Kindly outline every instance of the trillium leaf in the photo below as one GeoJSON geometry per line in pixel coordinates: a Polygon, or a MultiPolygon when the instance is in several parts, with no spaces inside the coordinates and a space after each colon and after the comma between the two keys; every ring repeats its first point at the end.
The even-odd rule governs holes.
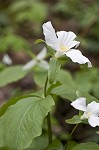
{"type": "Polygon", "coordinates": [[[42,98],[35,93],[34,92],[34,96],[33,93],[30,95],[21,96],[14,98],[11,99],[0,108],[0,118],[2,116],[10,105],[14,105],[14,104],[22,99],[26,98],[30,97],[28,98],[33,97],[37,97],[42,98]]]}
{"type": "Polygon", "coordinates": [[[51,84],[51,86],[49,86],[47,91],[47,95],[50,95],[51,91],[55,88],[61,85],[62,84],[58,81],[55,83],[51,84]]]}
{"type": "Polygon", "coordinates": [[[8,108],[4,115],[0,118],[0,132],[1,130],[3,131],[4,139],[4,144],[9,147],[14,148],[18,150],[22,150],[30,146],[33,141],[34,138],[40,136],[42,132],[42,126],[44,118],[46,117],[48,113],[51,109],[51,108],[54,104],[54,102],[51,96],[47,96],[46,98],[41,98],[43,99],[36,97],[32,97],[24,98],[8,108]]]}
{"type": "MultiPolygon", "coordinates": [[[[4,130],[0,129],[0,148],[4,147],[5,146],[4,141],[3,135],[3,131],[4,130]]],[[[1,127],[1,123],[0,121],[0,125],[1,127]]]]}
{"type": "Polygon", "coordinates": [[[34,81],[38,86],[43,87],[44,87],[44,84],[46,80],[47,75],[47,71],[43,70],[38,70],[34,71],[33,77],[34,81]]]}
{"type": "Polygon", "coordinates": [[[46,42],[45,41],[41,39],[37,39],[34,43],[35,44],[42,43],[46,42]]]}
{"type": "Polygon", "coordinates": [[[48,78],[51,85],[56,79],[58,73],[60,69],[61,65],[58,59],[54,58],[51,58],[50,61],[50,66],[48,72],[48,78]]]}
{"type": "Polygon", "coordinates": [[[67,99],[71,101],[75,100],[77,98],[76,93],[76,89],[71,87],[72,86],[66,85],[63,85],[56,87],[50,91],[52,92],[50,93],[63,97],[61,98],[67,99]]]}
{"type": "Polygon", "coordinates": [[[66,123],[71,124],[78,124],[82,122],[79,116],[77,115],[73,116],[71,119],[67,119],[66,122],[66,123]]]}
{"type": "Polygon", "coordinates": [[[57,79],[58,82],[59,80],[61,84],[62,82],[63,86],[64,84],[67,85],[74,87],[75,87],[75,84],[73,79],[69,71],[68,71],[61,69],[58,74],[57,79]]]}
{"type": "Polygon", "coordinates": [[[78,144],[74,141],[69,141],[68,144],[67,148],[66,146],[67,149],[65,150],[70,150],[76,145],[78,144]]]}
{"type": "Polygon", "coordinates": [[[98,73],[98,72],[96,68],[92,68],[88,69],[88,68],[84,70],[85,69],[83,69],[79,71],[75,74],[75,79],[76,85],[78,88],[80,90],[84,92],[90,92],[93,88],[93,82],[92,82],[94,78],[94,80],[97,79],[98,73]]]}
{"type": "Polygon", "coordinates": [[[45,150],[63,150],[63,146],[61,142],[58,140],[54,140],[52,144],[48,146],[49,147],[45,150]]]}
{"type": "Polygon", "coordinates": [[[87,103],[89,103],[93,101],[99,102],[99,100],[90,94],[80,91],[79,92],[80,97],[86,97],[87,101],[87,103]]]}
{"type": "Polygon", "coordinates": [[[7,67],[3,70],[0,72],[0,87],[4,86],[10,83],[15,82],[23,78],[24,76],[25,78],[25,75],[29,72],[22,69],[23,66],[19,65],[17,65],[15,66],[7,67]]]}
{"type": "Polygon", "coordinates": [[[0,150],[14,150],[16,149],[12,149],[7,147],[1,147],[0,150]]]}
{"type": "Polygon", "coordinates": [[[87,142],[89,143],[83,143],[75,145],[74,147],[69,150],[99,150],[99,145],[95,143],[91,142],[87,142]]]}
{"type": "Polygon", "coordinates": [[[45,150],[45,149],[48,145],[48,135],[45,133],[40,136],[34,139],[34,140],[30,147],[25,150],[45,150]]]}
{"type": "MultiPolygon", "coordinates": [[[[78,90],[75,86],[74,88],[73,85],[67,84],[69,85],[64,84],[59,86],[58,84],[57,87],[52,87],[54,88],[50,89],[50,93],[53,94],[57,95],[65,99],[67,99],[71,101],[73,101],[77,99],[77,95],[76,94],[78,90]]],[[[80,91],[79,92],[79,97],[86,97],[87,101],[87,103],[89,103],[93,101],[99,102],[99,100],[93,96],[87,93],[80,91]]]]}

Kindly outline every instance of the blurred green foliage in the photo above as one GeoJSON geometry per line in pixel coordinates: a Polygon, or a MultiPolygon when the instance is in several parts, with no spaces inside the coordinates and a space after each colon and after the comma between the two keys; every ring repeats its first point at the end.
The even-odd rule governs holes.
{"type": "Polygon", "coordinates": [[[70,20],[75,20],[77,24],[78,32],[80,32],[79,37],[79,38],[81,42],[83,47],[88,51],[94,53],[99,53],[99,43],[98,45],[99,37],[99,21],[98,17],[99,13],[99,1],[97,0],[85,0],[81,1],[77,0],[59,0],[53,7],[53,12],[60,14],[61,12],[61,17],[63,17],[63,19],[70,20]]]}
{"type": "Polygon", "coordinates": [[[15,50],[25,50],[30,49],[30,44],[27,37],[27,39],[21,34],[25,34],[27,32],[28,32],[27,34],[30,35],[30,33],[35,34],[32,32],[39,32],[40,32],[40,29],[39,29],[45,19],[47,15],[47,5],[44,3],[39,1],[33,0],[17,0],[11,1],[9,0],[8,2],[6,1],[1,1],[0,8],[0,46],[0,51],[6,51],[10,49],[15,50]],[[31,27],[30,26],[34,26],[36,28],[34,29],[31,27]],[[33,29],[27,29],[27,25],[28,27],[33,29]],[[24,29],[24,31],[20,31],[22,30],[23,27],[24,29]],[[29,26],[28,25],[29,23],[29,26]],[[20,33],[21,32],[23,33],[20,33]]]}

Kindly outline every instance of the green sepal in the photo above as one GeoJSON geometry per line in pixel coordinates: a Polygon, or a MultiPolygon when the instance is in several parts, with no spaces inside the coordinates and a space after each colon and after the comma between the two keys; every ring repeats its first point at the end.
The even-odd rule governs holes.
{"type": "Polygon", "coordinates": [[[48,52],[52,57],[55,56],[55,49],[54,51],[51,47],[47,45],[48,52]]]}
{"type": "Polygon", "coordinates": [[[82,122],[79,116],[77,115],[74,116],[70,119],[65,120],[66,123],[71,124],[78,124],[82,122]]]}
{"type": "Polygon", "coordinates": [[[37,39],[34,43],[35,44],[41,43],[45,43],[45,41],[41,39],[37,39]]]}

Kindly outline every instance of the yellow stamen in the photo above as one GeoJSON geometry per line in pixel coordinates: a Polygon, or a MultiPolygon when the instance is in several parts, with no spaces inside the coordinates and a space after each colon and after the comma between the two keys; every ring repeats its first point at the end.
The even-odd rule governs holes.
{"type": "Polygon", "coordinates": [[[70,49],[69,48],[69,47],[62,45],[60,45],[60,50],[64,52],[70,49]]]}
{"type": "Polygon", "coordinates": [[[86,115],[87,119],[88,118],[90,117],[92,113],[90,112],[89,111],[86,115]]]}

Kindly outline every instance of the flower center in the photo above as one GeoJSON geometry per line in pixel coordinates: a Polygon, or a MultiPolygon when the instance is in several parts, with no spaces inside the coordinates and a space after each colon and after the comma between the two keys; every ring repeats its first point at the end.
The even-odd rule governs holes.
{"type": "Polygon", "coordinates": [[[69,50],[69,47],[68,46],[60,45],[60,49],[63,53],[64,52],[69,50]]]}
{"type": "Polygon", "coordinates": [[[85,117],[88,118],[90,117],[92,113],[91,112],[87,112],[89,113],[86,113],[85,117]]]}
{"type": "Polygon", "coordinates": [[[88,118],[86,119],[90,118],[90,117],[92,113],[90,112],[85,112],[81,117],[82,120],[88,118]]]}

